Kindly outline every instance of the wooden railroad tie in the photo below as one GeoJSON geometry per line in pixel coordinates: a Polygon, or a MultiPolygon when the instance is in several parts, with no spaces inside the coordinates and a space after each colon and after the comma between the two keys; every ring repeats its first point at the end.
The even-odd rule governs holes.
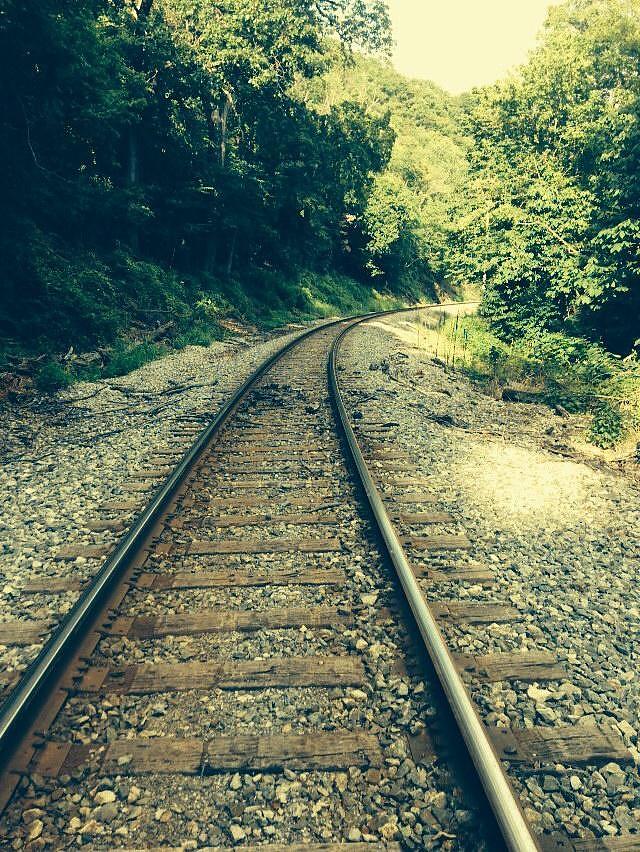
{"type": "MultiPolygon", "coordinates": [[[[162,451],[157,451],[156,455],[146,459],[146,463],[151,467],[167,467],[169,463],[173,462],[177,463],[180,454],[173,451],[169,451],[166,453],[162,453],[162,451]]],[[[174,468],[170,468],[171,471],[174,468]]]]}
{"type": "Polygon", "coordinates": [[[237,515],[220,516],[207,518],[206,525],[220,528],[231,527],[258,526],[273,526],[278,524],[301,525],[335,525],[339,523],[337,517],[331,514],[311,513],[287,513],[283,514],[237,515]]]}
{"type": "Polygon", "coordinates": [[[161,737],[121,740],[101,745],[83,745],[55,742],[45,743],[37,763],[37,772],[48,777],[70,774],[86,765],[94,768],[102,775],[182,774],[197,775],[224,772],[254,772],[294,770],[303,771],[345,769],[354,766],[364,767],[381,765],[382,756],[377,737],[366,732],[332,731],[315,731],[308,734],[276,734],[264,736],[238,733],[209,739],[161,737]]]}
{"type": "Polygon", "coordinates": [[[242,632],[306,627],[311,628],[321,628],[342,627],[351,625],[353,620],[351,615],[339,612],[337,608],[323,607],[307,608],[290,607],[286,608],[273,608],[264,611],[244,610],[201,610],[189,613],[154,617],[142,617],[126,616],[118,617],[104,629],[110,635],[126,636],[130,638],[149,639],[161,638],[170,635],[194,635],[198,634],[237,631],[242,632]]]}
{"type": "Polygon", "coordinates": [[[286,442],[290,439],[290,443],[297,443],[302,440],[318,440],[318,436],[315,432],[305,429],[298,430],[287,427],[283,427],[279,429],[243,427],[235,431],[241,435],[243,439],[255,440],[257,444],[264,444],[269,440],[286,442]]]}
{"type": "Polygon", "coordinates": [[[266,459],[258,461],[247,459],[244,463],[240,461],[211,466],[204,466],[198,470],[198,477],[208,482],[211,477],[222,473],[234,477],[243,476],[275,476],[303,474],[312,475],[321,474],[330,463],[313,459],[309,460],[293,459],[266,459]]]}
{"type": "Polygon", "coordinates": [[[28,582],[20,591],[24,594],[35,594],[39,593],[48,594],[57,594],[72,591],[77,591],[81,589],[87,581],[77,577],[50,577],[46,576],[33,579],[28,582]]]}
{"type": "MultiPolygon", "coordinates": [[[[237,444],[226,447],[219,446],[210,454],[210,458],[219,458],[223,460],[229,459],[233,461],[244,460],[250,462],[254,460],[284,457],[291,460],[309,459],[330,461],[330,453],[323,450],[306,448],[297,441],[286,447],[276,445],[266,448],[261,443],[258,448],[251,445],[237,444]]],[[[212,464],[211,467],[218,466],[212,464]]]]}
{"type": "MultiPolygon", "coordinates": [[[[208,847],[209,852],[254,852],[258,849],[262,852],[401,852],[401,845],[396,842],[351,842],[347,844],[339,842],[331,842],[329,843],[270,844],[262,844],[255,846],[238,845],[231,847],[208,847]]],[[[144,851],[139,848],[121,848],[118,852],[179,852],[179,847],[147,847],[144,851]]]]}
{"type": "Polygon", "coordinates": [[[140,508],[140,504],[138,501],[126,500],[116,500],[112,501],[108,501],[101,504],[98,508],[102,511],[136,511],[140,508]]]}
{"type": "Polygon", "coordinates": [[[398,487],[410,487],[418,485],[423,486],[428,486],[434,483],[428,478],[416,475],[409,477],[399,477],[390,480],[387,484],[398,487]]]}
{"type": "Polygon", "coordinates": [[[145,469],[129,474],[129,480],[139,480],[143,481],[160,479],[165,478],[173,471],[173,467],[163,467],[161,468],[153,468],[145,469]]]}
{"type": "Polygon", "coordinates": [[[114,544],[101,544],[99,545],[70,545],[62,548],[52,556],[54,559],[60,561],[70,561],[80,557],[88,559],[100,559],[107,555],[113,548],[114,544]]]}
{"type": "Polygon", "coordinates": [[[207,483],[213,488],[217,490],[222,490],[251,489],[260,492],[267,490],[303,488],[324,489],[332,493],[333,483],[330,479],[297,478],[295,479],[290,478],[279,480],[271,476],[267,478],[238,481],[234,479],[225,480],[217,479],[207,483]]]}
{"type": "Polygon", "coordinates": [[[525,682],[537,682],[568,679],[568,673],[565,667],[559,663],[556,656],[547,652],[517,652],[515,653],[499,653],[477,656],[458,654],[454,655],[454,661],[459,669],[485,682],[496,682],[504,680],[519,680],[525,682]]]}
{"type": "Polygon", "coordinates": [[[495,574],[490,569],[482,567],[465,565],[449,567],[441,570],[431,568],[431,566],[423,564],[413,564],[413,570],[416,577],[440,583],[445,582],[457,582],[490,583],[495,580],[495,574]]]}
{"type": "Polygon", "coordinates": [[[612,762],[623,764],[633,764],[633,758],[620,736],[599,726],[592,724],[578,724],[549,727],[538,726],[528,729],[486,727],[485,729],[501,758],[512,763],[523,764],[558,764],[577,766],[590,765],[599,766],[612,762]]]}
{"type": "MultiPolygon", "coordinates": [[[[273,495],[268,498],[268,504],[272,507],[306,507],[322,505],[331,499],[331,495],[322,492],[308,493],[301,495],[285,491],[280,495],[273,495]]],[[[255,495],[243,495],[234,497],[217,497],[209,498],[208,507],[224,509],[257,506],[264,507],[267,502],[263,496],[255,495]]]]}
{"type": "Polygon", "coordinates": [[[132,481],[128,480],[122,487],[128,492],[148,492],[155,486],[156,482],[155,480],[132,481]]]}
{"type": "Polygon", "coordinates": [[[451,601],[429,603],[429,605],[434,615],[438,618],[452,623],[461,622],[472,624],[479,624],[502,623],[521,621],[523,617],[517,609],[511,606],[493,603],[486,604],[451,601]]]}
{"type": "MultiPolygon", "coordinates": [[[[347,844],[339,842],[331,842],[327,843],[273,844],[263,844],[256,846],[237,845],[232,847],[217,846],[213,848],[209,847],[210,852],[251,852],[289,852],[401,852],[401,845],[396,842],[351,842],[347,844]]],[[[180,852],[178,847],[158,847],[145,848],[144,852],[180,852]]],[[[135,848],[121,848],[118,852],[143,852],[139,847],[135,848]]]]}
{"type": "MultiPolygon", "coordinates": [[[[283,539],[274,537],[273,539],[239,540],[232,539],[221,541],[194,541],[187,545],[184,551],[186,555],[244,554],[258,553],[305,552],[338,552],[343,549],[339,539],[283,539]]],[[[181,548],[176,546],[173,552],[180,552],[181,548]]]]}
{"type": "Polygon", "coordinates": [[[237,586],[262,586],[273,585],[278,586],[301,585],[343,585],[345,581],[344,571],[330,569],[320,569],[278,568],[274,567],[267,571],[223,570],[212,572],[186,571],[167,574],[141,573],[134,583],[139,589],[158,591],[173,589],[218,588],[237,586]]]}
{"type": "Polygon", "coordinates": [[[68,684],[69,688],[85,693],[116,694],[148,694],[158,692],[219,689],[226,690],[257,690],[272,688],[360,686],[366,681],[362,662],[355,656],[310,656],[305,657],[271,658],[265,660],[194,662],[171,664],[142,664],[116,668],[92,667],[77,680],[68,684]]]}
{"type": "Polygon", "coordinates": [[[409,524],[443,524],[454,523],[454,518],[450,513],[444,512],[396,512],[390,515],[391,519],[398,523],[409,524]]]}
{"type": "Polygon", "coordinates": [[[465,535],[447,535],[419,536],[407,535],[399,537],[401,542],[405,547],[417,550],[427,550],[431,551],[446,550],[468,550],[473,546],[465,535]]]}
{"type": "Polygon", "coordinates": [[[539,840],[542,852],[637,852],[640,848],[640,834],[624,834],[619,836],[584,839],[569,838],[567,835],[539,836],[539,840]]]}
{"type": "Polygon", "coordinates": [[[32,621],[15,620],[11,621],[0,622],[0,645],[11,646],[24,646],[29,645],[42,644],[42,638],[53,626],[51,621],[47,620],[32,621]]]}
{"type": "Polygon", "coordinates": [[[398,460],[409,461],[409,455],[403,451],[379,446],[379,447],[372,448],[371,452],[368,454],[368,458],[375,461],[398,460]]]}
{"type": "Polygon", "coordinates": [[[428,504],[437,502],[437,498],[432,494],[417,492],[408,492],[396,495],[391,495],[387,492],[383,492],[383,498],[387,506],[391,506],[395,503],[413,504],[420,503],[428,504]]]}
{"type": "Polygon", "coordinates": [[[101,519],[97,520],[92,520],[85,523],[85,527],[93,531],[101,532],[105,531],[120,532],[124,531],[126,527],[126,523],[119,519],[101,519]]]}

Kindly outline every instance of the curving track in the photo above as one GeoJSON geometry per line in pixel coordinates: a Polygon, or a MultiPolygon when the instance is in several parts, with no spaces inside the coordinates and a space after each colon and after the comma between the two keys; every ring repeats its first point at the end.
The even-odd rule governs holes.
{"type": "Polygon", "coordinates": [[[342,842],[374,848],[496,848],[495,823],[509,849],[528,850],[538,848],[417,584],[408,555],[468,547],[463,534],[433,534],[434,529],[454,522],[432,505],[424,481],[412,474],[407,459],[385,447],[386,424],[360,423],[356,435],[340,393],[338,347],[354,320],[330,324],[303,335],[267,362],[237,392],[171,474],[0,710],[0,739],[5,767],[2,782],[5,838],[51,849],[93,844],[92,848],[205,846],[258,845],[331,849],[342,842]],[[413,669],[410,658],[425,654],[416,644],[419,630],[470,756],[487,799],[470,810],[446,760],[435,752],[426,723],[437,713],[439,687],[424,680],[423,662],[413,669]],[[401,615],[401,588],[416,623],[401,615]],[[396,570],[399,584],[381,550],[379,533],[396,570]],[[368,501],[350,480],[355,469],[368,501]],[[333,406],[347,442],[338,434],[333,406]],[[378,529],[367,523],[371,509],[378,529]]]}

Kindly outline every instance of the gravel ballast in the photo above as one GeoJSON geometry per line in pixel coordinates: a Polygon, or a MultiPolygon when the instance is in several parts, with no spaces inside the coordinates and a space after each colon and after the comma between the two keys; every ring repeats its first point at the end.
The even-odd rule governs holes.
{"type": "Polygon", "coordinates": [[[469,677],[471,692],[487,724],[518,727],[595,723],[620,735],[632,754],[636,765],[576,768],[558,765],[537,773],[511,772],[530,819],[539,832],[566,832],[573,838],[606,837],[635,831],[640,823],[640,785],[637,738],[640,722],[640,593],[636,576],[640,547],[640,500],[636,482],[607,467],[561,456],[552,446],[565,447],[573,426],[571,418],[561,418],[545,406],[501,402],[483,393],[459,373],[452,373],[417,346],[417,331],[409,316],[365,323],[349,334],[341,351],[341,377],[352,411],[361,423],[396,423],[384,442],[406,451],[416,474],[428,478],[428,491],[438,499],[428,508],[451,512],[456,527],[433,527],[433,532],[465,532],[473,544],[471,550],[422,558],[430,567],[469,566],[493,569],[492,584],[421,581],[428,599],[505,603],[519,609],[521,621],[488,625],[454,625],[443,627],[451,650],[466,654],[535,650],[553,652],[568,670],[567,680],[532,685],[516,681],[482,684],[469,677]]]}
{"type": "MultiPolygon", "coordinates": [[[[51,400],[42,398],[22,407],[5,403],[0,410],[3,464],[0,470],[0,528],[3,545],[0,557],[0,621],[49,621],[52,629],[78,598],[77,590],[51,595],[24,595],[24,585],[50,576],[89,580],[103,561],[80,556],[70,561],[56,561],[56,554],[67,545],[115,545],[123,531],[149,499],[153,491],[237,386],[265,359],[302,331],[301,327],[268,337],[258,335],[212,344],[208,347],[189,347],[148,364],[123,377],[76,385],[51,400]],[[136,508],[130,510],[101,511],[100,505],[111,502],[131,502],[136,508]],[[94,531],[90,526],[105,519],[117,521],[122,530],[94,531]],[[146,481],[132,478],[148,468],[158,474],[146,481]],[[156,457],[170,449],[171,455],[156,457]]],[[[17,676],[37,654],[41,645],[0,647],[0,668],[8,678],[17,676]]]]}
{"type": "Polygon", "coordinates": [[[393,576],[378,547],[340,448],[327,391],[326,352],[332,333],[314,338],[273,369],[252,396],[241,405],[237,421],[224,430],[209,457],[206,453],[188,476],[184,492],[161,526],[143,570],[150,575],[223,570],[267,574],[275,568],[292,574],[330,570],[341,577],[337,583],[270,585],[183,589],[131,587],[118,608],[117,617],[136,616],[141,621],[185,616],[186,634],[155,632],[106,632],[86,662],[90,671],[136,664],[225,663],[281,657],[352,657],[360,672],[355,681],[336,686],[232,686],[135,693],[79,691],[71,695],[45,736],[50,741],[82,747],[179,737],[209,741],[227,737],[238,750],[238,764],[205,760],[191,776],[172,763],[140,771],[134,766],[106,774],[96,752],[56,776],[38,774],[37,759],[5,814],[0,829],[15,848],[190,848],[247,845],[337,842],[402,843],[403,848],[488,850],[480,818],[440,749],[418,752],[416,744],[437,712],[431,684],[409,664],[406,628],[399,614],[393,576]],[[259,498],[242,512],[268,516],[288,496],[318,494],[308,483],[320,479],[335,519],[321,524],[280,524],[269,521],[221,532],[203,528],[203,521],[215,517],[212,501],[236,493],[259,498]],[[291,736],[309,734],[309,756],[265,765],[243,746],[239,734],[291,736]],[[286,460],[271,458],[263,471],[251,452],[240,465],[240,447],[257,422],[268,425],[269,436],[295,435],[296,450],[286,460]],[[209,553],[188,548],[198,539],[287,539],[287,547],[269,553],[209,553]],[[255,623],[208,633],[189,615],[207,610],[251,613],[255,623]],[[339,770],[316,771],[314,737],[330,738],[339,770]],[[339,734],[364,736],[373,746],[341,763],[339,734]],[[294,617],[295,628],[260,629],[258,615],[274,609],[294,617]],[[295,609],[317,607],[333,613],[329,619],[299,618],[295,609]],[[307,552],[302,542],[328,539],[339,545],[307,552]],[[230,488],[229,469],[241,465],[230,488]],[[261,480],[247,489],[242,482],[261,480]]]}

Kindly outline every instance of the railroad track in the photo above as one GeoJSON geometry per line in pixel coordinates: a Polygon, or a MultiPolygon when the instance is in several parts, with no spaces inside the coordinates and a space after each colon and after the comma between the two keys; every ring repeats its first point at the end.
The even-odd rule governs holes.
{"type": "MultiPolygon", "coordinates": [[[[468,612],[451,600],[427,607],[419,579],[429,577],[428,555],[469,548],[463,532],[438,532],[456,524],[429,499],[428,483],[412,472],[409,458],[387,446],[391,425],[350,416],[339,382],[339,347],[353,322],[342,322],[306,334],[263,365],[202,434],[156,494],[0,710],[0,741],[4,762],[0,803],[6,807],[2,833],[14,846],[121,848],[228,846],[328,849],[347,841],[351,850],[386,848],[495,848],[496,828],[508,849],[538,849],[499,760],[530,764],[627,758],[605,731],[567,732],[554,729],[490,732],[479,719],[460,676],[461,669],[534,680],[560,676],[551,659],[453,660],[442,640],[437,621],[457,619],[489,624],[519,615],[502,603],[468,612]],[[486,811],[470,812],[446,762],[437,757],[427,723],[438,707],[438,689],[410,661],[426,647],[486,797],[486,811]],[[401,615],[400,588],[416,623],[401,615]],[[380,536],[396,570],[391,573],[380,536]],[[360,477],[355,491],[350,470],[360,477]]],[[[160,453],[149,465],[166,466],[160,453]]]]}

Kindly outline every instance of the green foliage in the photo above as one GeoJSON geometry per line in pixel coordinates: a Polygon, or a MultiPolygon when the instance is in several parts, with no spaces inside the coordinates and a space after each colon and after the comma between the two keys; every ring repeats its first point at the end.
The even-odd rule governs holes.
{"type": "Polygon", "coordinates": [[[621,411],[617,408],[609,404],[605,404],[598,407],[595,412],[590,425],[589,434],[589,440],[595,445],[604,449],[609,449],[615,446],[624,434],[624,423],[621,411]]]}
{"type": "Polygon", "coordinates": [[[399,293],[417,288],[433,294],[438,287],[445,287],[450,265],[450,225],[454,200],[463,187],[467,172],[466,149],[470,141],[461,133],[462,108],[459,101],[429,82],[405,79],[388,65],[361,57],[352,65],[346,66],[335,57],[323,78],[314,78],[303,87],[304,99],[322,114],[345,102],[355,102],[382,121],[388,119],[395,138],[387,166],[376,174],[363,211],[353,211],[351,232],[360,230],[360,239],[351,240],[352,272],[363,266],[374,285],[399,293]]]}
{"type": "Polygon", "coordinates": [[[364,240],[362,218],[376,173],[386,166],[393,141],[387,116],[370,113],[360,104],[345,100],[321,115],[299,96],[301,81],[317,79],[327,67],[329,46],[348,63],[355,50],[384,53],[390,45],[389,21],[384,0],[318,0],[311,5],[283,0],[229,0],[222,11],[205,0],[43,0],[37,3],[6,0],[0,18],[0,131],[3,137],[0,256],[4,279],[0,305],[0,333],[16,348],[36,351],[90,348],[110,342],[132,325],[152,326],[167,317],[178,320],[180,336],[203,340],[214,333],[215,317],[204,315],[219,297],[229,299],[242,315],[308,309],[302,294],[291,284],[301,266],[322,273],[330,269],[368,276],[358,249],[364,240]]]}
{"type": "MultiPolygon", "coordinates": [[[[345,276],[336,274],[314,275],[307,273],[301,275],[298,285],[306,303],[302,315],[324,317],[355,314],[401,307],[404,303],[402,298],[390,293],[381,293],[367,285],[345,276]]],[[[406,294],[405,298],[411,301],[411,294],[406,294]]]]}
{"type": "Polygon", "coordinates": [[[195,322],[183,333],[179,334],[172,339],[172,346],[176,349],[183,349],[188,346],[200,346],[204,347],[208,346],[215,341],[224,339],[225,335],[220,327],[201,323],[195,322]]]}
{"type": "Polygon", "coordinates": [[[469,99],[468,127],[474,138],[468,196],[459,205],[456,227],[457,244],[452,263],[457,276],[486,283],[483,311],[505,337],[515,339],[538,328],[588,335],[618,352],[628,353],[640,335],[640,160],[640,0],[567,0],[551,10],[540,46],[515,76],[469,99]]]}
{"type": "Polygon", "coordinates": [[[43,365],[37,373],[35,379],[35,383],[39,392],[45,394],[52,394],[59,390],[66,388],[72,383],[73,379],[69,372],[62,367],[58,362],[50,361],[43,365]]]}
{"type": "Polygon", "coordinates": [[[103,371],[102,375],[107,378],[125,375],[149,362],[167,354],[169,350],[164,345],[151,343],[129,344],[123,341],[118,341],[111,352],[109,360],[103,371]]]}
{"type": "Polygon", "coordinates": [[[640,427],[640,362],[634,357],[623,360],[606,351],[603,347],[586,339],[560,333],[536,331],[509,342],[498,337],[487,321],[478,315],[460,319],[457,328],[450,318],[439,332],[446,343],[438,348],[451,361],[452,344],[455,335],[457,349],[456,366],[491,391],[499,394],[505,386],[514,386],[532,394],[541,401],[553,406],[561,406],[571,413],[584,413],[592,415],[588,435],[590,441],[599,447],[610,448],[616,445],[628,431],[640,427]]]}

